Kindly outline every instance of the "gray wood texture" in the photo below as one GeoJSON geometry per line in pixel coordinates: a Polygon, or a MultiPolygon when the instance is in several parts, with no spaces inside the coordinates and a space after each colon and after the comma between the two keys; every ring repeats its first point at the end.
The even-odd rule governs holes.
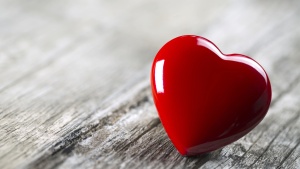
{"type": "Polygon", "coordinates": [[[0,0],[0,169],[21,168],[234,168],[300,168],[300,20],[300,0],[285,1],[275,0],[248,0],[244,1],[230,0],[211,1],[197,0],[185,1],[159,0],[145,1],[131,0],[127,1],[83,0],[53,0],[49,1],[33,0],[0,0]],[[160,47],[169,40],[183,34],[195,34],[203,36],[215,42],[224,53],[243,53],[256,59],[267,71],[271,80],[273,91],[273,100],[267,116],[253,131],[237,141],[219,150],[207,154],[194,157],[182,157],[174,148],[167,136],[159,120],[151,95],[149,79],[151,61],[160,47]]]}

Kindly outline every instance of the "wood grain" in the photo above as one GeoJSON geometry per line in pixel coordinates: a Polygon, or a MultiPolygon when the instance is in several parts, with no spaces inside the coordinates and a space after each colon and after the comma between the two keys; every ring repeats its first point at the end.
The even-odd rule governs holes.
{"type": "Polygon", "coordinates": [[[0,168],[300,168],[300,59],[299,55],[300,35],[300,1],[236,1],[232,0],[220,1],[203,1],[175,2],[170,0],[161,2],[157,0],[146,2],[134,0],[127,1],[65,0],[42,1],[34,0],[26,1],[13,0],[0,2],[0,164],[0,168]],[[160,122],[151,97],[149,82],[150,63],[160,46],[170,39],[181,34],[196,34],[204,36],[212,40],[226,53],[237,52],[252,56],[265,68],[271,79],[273,91],[273,101],[267,116],[254,130],[239,140],[217,151],[196,157],[182,157],[174,148],[167,136],[160,122]]]}

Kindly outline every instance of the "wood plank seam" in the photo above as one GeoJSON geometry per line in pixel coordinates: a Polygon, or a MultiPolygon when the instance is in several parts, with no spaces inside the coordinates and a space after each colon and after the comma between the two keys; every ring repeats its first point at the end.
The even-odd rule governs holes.
{"type": "Polygon", "coordinates": [[[296,115],[286,122],[276,134],[275,137],[273,137],[271,141],[261,154],[259,156],[249,167],[250,168],[252,168],[255,163],[267,152],[275,140],[284,129],[290,125],[291,125],[297,121],[300,116],[300,111],[298,111],[296,115]]]}
{"type": "Polygon", "coordinates": [[[300,144],[300,139],[298,139],[297,142],[297,144],[288,152],[280,163],[277,168],[280,169],[278,168],[282,168],[283,163],[288,159],[300,144]]]}

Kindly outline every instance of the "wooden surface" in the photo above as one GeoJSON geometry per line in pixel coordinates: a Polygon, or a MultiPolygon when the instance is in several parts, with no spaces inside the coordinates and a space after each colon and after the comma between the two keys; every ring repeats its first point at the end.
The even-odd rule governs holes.
{"type": "Polygon", "coordinates": [[[212,1],[197,0],[185,1],[160,0],[145,1],[131,0],[127,1],[67,0],[42,1],[38,0],[0,0],[0,168],[154,168],[300,168],[300,10],[300,1],[258,0],[237,1],[232,0],[212,1]],[[256,59],[267,71],[271,79],[273,91],[273,100],[266,118],[251,132],[239,140],[217,151],[196,157],[182,157],[174,148],[161,125],[151,97],[149,82],[150,64],[158,49],[167,41],[182,34],[195,34],[203,36],[216,43],[224,53],[243,53],[256,59]]]}

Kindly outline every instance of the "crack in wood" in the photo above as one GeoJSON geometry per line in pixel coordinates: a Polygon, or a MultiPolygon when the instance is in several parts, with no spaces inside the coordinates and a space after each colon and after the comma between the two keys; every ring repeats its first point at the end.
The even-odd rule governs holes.
{"type": "Polygon", "coordinates": [[[297,121],[300,116],[300,111],[298,111],[294,117],[293,117],[289,120],[282,126],[280,131],[278,132],[277,133],[275,136],[264,150],[249,167],[249,168],[253,168],[253,165],[258,162],[258,159],[259,161],[261,157],[262,159],[262,157],[269,149],[275,140],[285,128],[297,121]]]}
{"type": "Polygon", "coordinates": [[[299,155],[291,162],[290,163],[286,168],[292,168],[289,166],[291,166],[295,163],[298,158],[300,158],[300,155],[299,155]]]}
{"type": "MultiPolygon", "coordinates": [[[[195,169],[197,169],[204,165],[210,158],[211,156],[211,154],[208,153],[194,157],[187,157],[193,160],[197,160],[192,168],[195,169]]],[[[185,165],[187,165],[189,161],[187,160],[185,165]]]]}
{"type": "MultiPolygon", "coordinates": [[[[258,137],[251,145],[248,149],[248,151],[247,149],[241,157],[241,159],[244,159],[246,155],[257,142],[262,136],[264,131],[265,131],[269,129],[269,126],[268,128],[263,130],[263,132],[260,133],[258,137]]],[[[233,168],[238,162],[239,161],[234,161],[232,164],[232,165],[229,169],[233,168]]],[[[228,159],[223,163],[225,163],[230,159],[228,159]]]]}
{"type": "Polygon", "coordinates": [[[124,146],[121,144],[119,145],[122,146],[118,151],[126,151],[130,146],[131,145],[133,144],[143,136],[153,129],[154,128],[158,126],[160,123],[161,125],[159,118],[154,118],[156,119],[153,119],[150,123],[149,127],[135,138],[125,145],[124,146]]]}
{"type": "Polygon", "coordinates": [[[299,140],[298,138],[297,143],[285,156],[278,166],[277,169],[282,168],[283,163],[290,157],[295,150],[300,144],[300,138],[299,140]]]}

